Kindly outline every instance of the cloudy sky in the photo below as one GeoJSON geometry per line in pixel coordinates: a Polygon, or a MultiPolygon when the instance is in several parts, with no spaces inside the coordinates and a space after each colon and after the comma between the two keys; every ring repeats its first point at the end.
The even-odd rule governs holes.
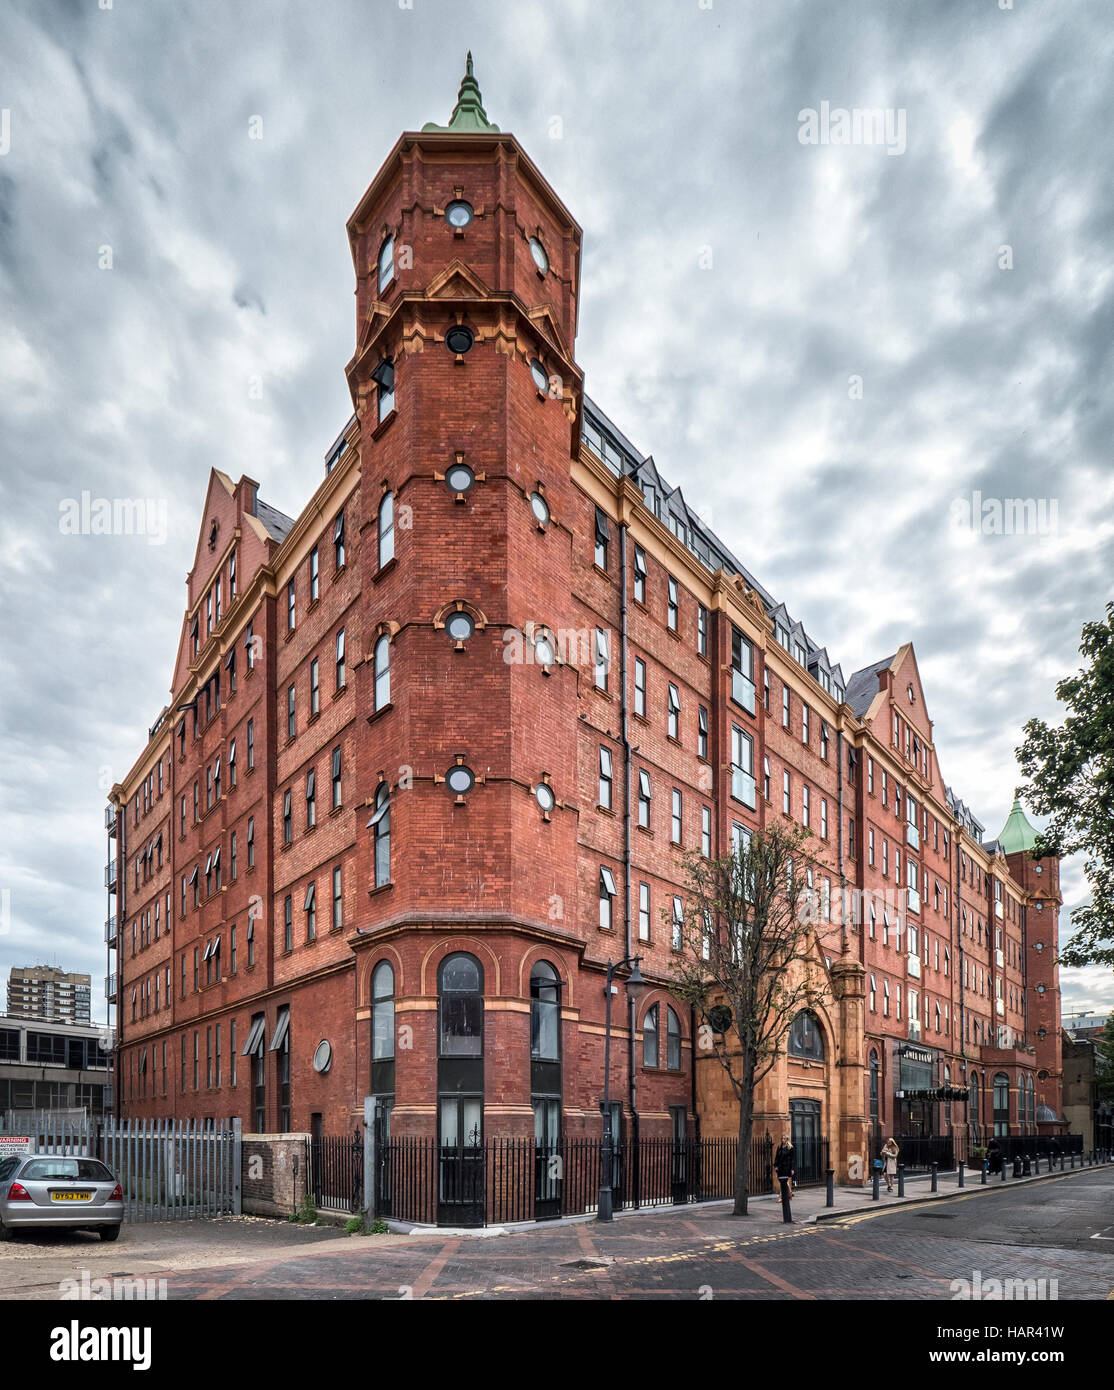
{"type": "MultiPolygon", "coordinates": [[[[595,398],[849,673],[914,641],[945,776],[995,834],[1010,808],[1021,725],[1032,714],[1056,719],[1055,681],[1076,667],[1081,624],[1102,615],[1114,572],[1112,349],[1114,342],[1114,209],[1108,93],[1114,89],[1114,26],[1108,0],[666,0],[600,4],[590,0],[319,0],[312,4],[153,0],[5,0],[0,23],[0,755],[4,834],[0,843],[0,970],[42,959],[104,975],[104,793],[129,767],[166,699],[208,470],[259,478],[265,498],[295,515],[321,479],[323,454],[351,411],[342,369],[354,346],[353,275],[343,224],[400,131],[448,119],[469,47],[491,119],[517,135],[585,229],[578,357],[595,398]],[[150,499],[155,535],[65,535],[62,512],[80,497],[150,499]],[[992,535],[967,520],[972,496],[1043,500],[1050,534],[992,535]],[[884,143],[838,143],[840,108],[890,114],[884,143]]],[[[1114,1007],[1111,973],[1066,971],[1065,1007],[1114,1007]]],[[[1064,874],[1069,904],[1086,890],[1074,864],[1064,874]]]]}

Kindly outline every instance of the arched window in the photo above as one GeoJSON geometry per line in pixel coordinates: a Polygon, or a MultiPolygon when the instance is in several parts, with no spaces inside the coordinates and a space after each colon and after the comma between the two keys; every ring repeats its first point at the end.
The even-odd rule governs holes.
{"type": "Polygon", "coordinates": [[[994,1075],[993,1088],[993,1117],[995,1134],[1001,1137],[1009,1134],[1009,1076],[1002,1071],[994,1075]]]}
{"type": "Polygon", "coordinates": [[[681,1070],[681,1028],[679,1019],[672,1007],[667,1007],[667,1067],[671,1070],[681,1070]]]}
{"type": "Polygon", "coordinates": [[[382,244],[378,259],[378,287],[381,292],[394,277],[394,235],[388,235],[382,244]]]}
{"type": "Polygon", "coordinates": [[[659,1067],[659,1006],[655,1003],[646,1012],[643,1022],[643,1067],[659,1067]]]}
{"type": "Polygon", "coordinates": [[[380,887],[390,882],[390,798],[389,785],[385,782],[379,784],[375,796],[375,809],[367,825],[374,832],[374,887],[380,887]]]}
{"type": "Polygon", "coordinates": [[[395,1014],[394,993],[394,970],[388,961],[381,961],[375,968],[372,975],[372,1019],[373,1061],[386,1060],[394,1057],[394,1018],[395,1014]]]}
{"type": "Polygon", "coordinates": [[[439,971],[440,1052],[442,1057],[480,1057],[483,1052],[483,986],[481,969],[475,957],[458,952],[446,958],[441,964],[439,971]]]}
{"type": "Polygon", "coordinates": [[[392,492],[386,492],[381,501],[378,512],[378,565],[381,570],[394,556],[394,501],[392,492]]]}
{"type": "Polygon", "coordinates": [[[390,639],[385,633],[377,640],[374,650],[374,709],[378,711],[390,703],[390,639]]]}
{"type": "Polygon", "coordinates": [[[824,1048],[822,1036],[818,1022],[813,1014],[806,1009],[796,1015],[790,1027],[788,1038],[788,1052],[790,1056],[814,1060],[824,1060],[824,1048]]]}
{"type": "Polygon", "coordinates": [[[559,978],[554,967],[543,960],[533,966],[530,978],[531,1018],[531,1059],[553,1061],[559,1060],[559,1010],[560,988],[559,978]]]}

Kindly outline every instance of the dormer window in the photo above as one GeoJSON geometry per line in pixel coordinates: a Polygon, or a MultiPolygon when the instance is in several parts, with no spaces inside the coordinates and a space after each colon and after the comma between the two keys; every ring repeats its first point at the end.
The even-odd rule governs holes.
{"type": "Polygon", "coordinates": [[[394,235],[389,235],[382,244],[378,259],[378,287],[381,292],[394,278],[394,235]]]}

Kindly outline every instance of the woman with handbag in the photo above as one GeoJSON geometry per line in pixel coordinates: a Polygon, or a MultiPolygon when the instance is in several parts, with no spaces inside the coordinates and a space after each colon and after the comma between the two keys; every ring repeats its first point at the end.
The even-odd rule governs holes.
{"type": "Polygon", "coordinates": [[[882,1147],[881,1154],[883,1161],[883,1170],[888,1192],[893,1193],[893,1179],[897,1172],[897,1163],[900,1150],[895,1139],[891,1136],[882,1147]]]}

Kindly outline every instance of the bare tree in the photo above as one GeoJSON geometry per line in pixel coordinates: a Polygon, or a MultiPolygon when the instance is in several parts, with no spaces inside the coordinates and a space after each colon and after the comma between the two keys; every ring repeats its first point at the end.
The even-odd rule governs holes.
{"type": "Polygon", "coordinates": [[[816,865],[804,847],[812,832],[778,824],[737,843],[733,853],[717,860],[690,853],[683,855],[685,880],[683,915],[672,923],[674,945],[682,947],[674,962],[672,987],[677,996],[695,1006],[704,1020],[694,1041],[694,1062],[699,1049],[711,1052],[725,1071],[740,1107],[734,1194],[734,1215],[746,1215],[750,1180],[750,1154],[756,1084],[775,1066],[795,1014],[818,1004],[831,992],[817,947],[817,923],[828,912],[808,890],[808,869],[816,865]]]}

